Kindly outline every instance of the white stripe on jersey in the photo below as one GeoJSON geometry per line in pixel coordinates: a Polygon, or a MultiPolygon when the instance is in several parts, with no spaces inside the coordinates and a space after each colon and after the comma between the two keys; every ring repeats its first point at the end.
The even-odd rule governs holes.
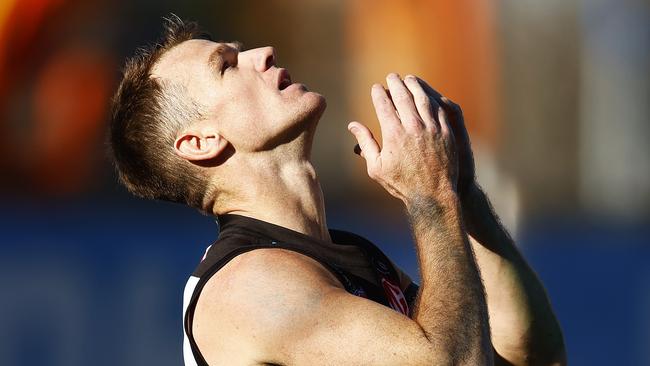
{"type": "Polygon", "coordinates": [[[191,276],[188,280],[185,287],[183,297],[183,352],[184,362],[185,366],[198,366],[193,354],[187,333],[184,326],[185,322],[185,316],[191,299],[195,289],[199,281],[198,277],[191,276]]]}

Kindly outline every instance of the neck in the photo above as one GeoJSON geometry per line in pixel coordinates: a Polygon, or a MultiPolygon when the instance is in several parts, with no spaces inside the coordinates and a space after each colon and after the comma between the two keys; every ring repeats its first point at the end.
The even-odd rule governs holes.
{"type": "Polygon", "coordinates": [[[287,158],[287,156],[307,156],[303,154],[297,154],[293,151],[280,152],[276,150],[272,151],[251,153],[247,156],[240,156],[232,166],[237,168],[228,177],[242,177],[230,181],[229,188],[221,191],[220,195],[225,198],[216,203],[213,212],[217,214],[236,214],[254,218],[281,226],[321,240],[331,241],[327,228],[323,196],[322,191],[313,166],[308,158],[287,158]]]}

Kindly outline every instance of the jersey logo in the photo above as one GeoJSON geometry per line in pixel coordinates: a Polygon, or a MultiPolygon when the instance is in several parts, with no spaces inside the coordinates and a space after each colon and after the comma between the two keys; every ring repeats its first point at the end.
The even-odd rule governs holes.
{"type": "Polygon", "coordinates": [[[383,287],[389,301],[390,306],[395,310],[407,316],[409,313],[409,309],[408,304],[404,295],[402,291],[399,286],[397,286],[385,278],[381,277],[381,283],[383,287]]]}

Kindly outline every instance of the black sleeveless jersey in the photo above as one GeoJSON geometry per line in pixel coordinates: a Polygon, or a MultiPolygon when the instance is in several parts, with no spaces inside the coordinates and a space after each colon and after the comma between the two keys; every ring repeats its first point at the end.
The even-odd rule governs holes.
{"type": "Polygon", "coordinates": [[[193,338],[192,329],[194,310],[201,291],[211,276],[237,255],[256,249],[265,248],[279,248],[294,251],[313,258],[335,275],[349,293],[380,303],[410,317],[418,288],[413,282],[402,292],[397,268],[392,263],[374,244],[360,236],[345,231],[329,230],[332,243],[323,241],[283,227],[248,217],[230,214],[219,216],[220,233],[216,242],[209,246],[202,260],[188,281],[185,288],[183,304],[184,330],[184,341],[183,352],[186,366],[203,366],[207,365],[193,338]]]}

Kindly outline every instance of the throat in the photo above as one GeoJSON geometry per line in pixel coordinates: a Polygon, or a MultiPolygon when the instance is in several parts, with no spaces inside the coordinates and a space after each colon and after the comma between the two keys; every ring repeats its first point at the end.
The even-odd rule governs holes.
{"type": "Polygon", "coordinates": [[[327,226],[322,190],[314,169],[310,162],[305,161],[276,164],[268,161],[262,166],[254,166],[246,170],[254,173],[247,176],[245,181],[239,182],[236,192],[228,204],[227,209],[219,213],[230,213],[250,217],[284,227],[324,241],[331,242],[327,226]]]}

